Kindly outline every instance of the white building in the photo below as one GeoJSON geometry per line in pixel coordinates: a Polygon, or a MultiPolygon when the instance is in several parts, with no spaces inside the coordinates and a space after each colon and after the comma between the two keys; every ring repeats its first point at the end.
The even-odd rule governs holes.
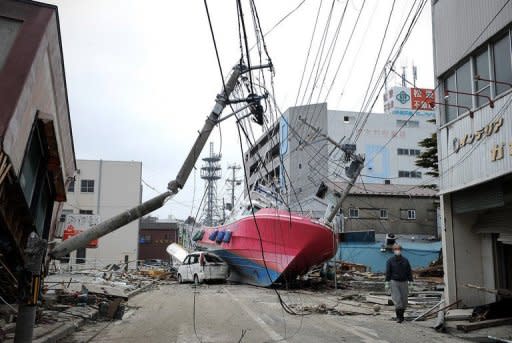
{"type": "MultiPolygon", "coordinates": [[[[77,161],[77,171],[74,182],[69,185],[67,193],[67,201],[64,205],[61,232],[66,228],[68,221],[64,220],[64,215],[77,214],[99,216],[100,221],[106,220],[120,213],[141,203],[142,190],[141,186],[142,170],[142,163],[133,161],[78,160],[77,161]]],[[[99,266],[124,261],[127,255],[129,261],[136,261],[138,254],[138,237],[139,221],[135,221],[99,239],[97,248],[81,249],[71,254],[71,263],[76,263],[75,258],[84,258],[87,263],[92,263],[99,266]]]]}

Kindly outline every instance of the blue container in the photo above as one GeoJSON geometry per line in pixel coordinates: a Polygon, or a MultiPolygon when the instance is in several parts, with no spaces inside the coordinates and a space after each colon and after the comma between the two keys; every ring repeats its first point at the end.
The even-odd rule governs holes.
{"type": "Polygon", "coordinates": [[[232,233],[230,230],[227,230],[225,233],[223,241],[225,243],[229,243],[231,239],[232,233]]]}
{"type": "Polygon", "coordinates": [[[215,241],[219,231],[217,230],[213,231],[209,236],[209,240],[214,241],[215,241]]]}
{"type": "Polygon", "coordinates": [[[225,235],[225,231],[219,231],[216,238],[216,243],[220,244],[222,242],[225,235]]]}

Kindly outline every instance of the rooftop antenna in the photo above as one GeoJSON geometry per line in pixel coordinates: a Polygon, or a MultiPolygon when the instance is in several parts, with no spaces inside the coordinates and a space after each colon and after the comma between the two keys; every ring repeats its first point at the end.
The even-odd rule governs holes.
{"type": "Polygon", "coordinates": [[[406,66],[402,66],[402,77],[401,75],[402,83],[402,87],[406,87],[406,66]]]}
{"type": "Polygon", "coordinates": [[[412,66],[413,80],[413,87],[416,88],[417,72],[417,66],[413,64],[412,66]]]}

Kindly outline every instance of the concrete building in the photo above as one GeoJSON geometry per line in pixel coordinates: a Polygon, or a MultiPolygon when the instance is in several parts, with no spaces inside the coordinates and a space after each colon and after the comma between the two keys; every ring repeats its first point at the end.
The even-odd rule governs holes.
{"type": "Polygon", "coordinates": [[[62,202],[66,201],[66,187],[75,170],[75,159],[59,26],[57,7],[40,3],[4,0],[0,2],[0,266],[0,297],[9,303],[18,301],[20,306],[18,318],[27,314],[20,305],[29,305],[35,315],[34,307],[39,295],[32,293],[32,282],[38,279],[41,268],[39,260],[31,269],[27,262],[31,259],[25,252],[29,235],[34,232],[37,238],[53,240],[55,225],[62,202]]]}
{"type": "Polygon", "coordinates": [[[167,246],[172,243],[178,242],[179,237],[180,223],[177,221],[172,221],[168,220],[162,221],[154,217],[148,216],[140,220],[139,236],[138,257],[139,260],[157,259],[169,261],[169,255],[166,251],[167,246]]]}
{"type": "Polygon", "coordinates": [[[504,0],[485,2],[474,0],[455,0],[451,1],[432,1],[432,14],[435,75],[439,84],[438,97],[445,99],[438,116],[438,141],[443,224],[443,246],[447,303],[460,299],[466,307],[496,301],[496,295],[465,287],[467,283],[494,289],[499,288],[512,289],[512,166],[512,92],[512,65],[511,42],[512,4],[504,0]]]}
{"type": "MultiPolygon", "coordinates": [[[[321,182],[338,184],[346,180],[345,173],[346,164],[340,151],[327,141],[326,136],[342,143],[356,143],[356,153],[366,154],[365,166],[361,174],[364,184],[386,184],[415,186],[426,183],[429,179],[424,169],[416,166],[415,161],[420,150],[417,143],[435,132],[435,124],[428,120],[434,119],[434,112],[431,108],[421,109],[412,108],[413,93],[411,89],[395,87],[386,95],[387,113],[370,113],[363,128],[358,124],[365,118],[356,112],[329,110],[326,103],[316,104],[289,108],[278,121],[258,139],[253,147],[245,153],[244,160],[250,188],[257,183],[265,185],[276,185],[295,210],[313,211],[318,216],[321,211],[317,202],[313,199],[321,182]],[[391,100],[407,91],[405,105],[399,102],[393,104],[391,100]]],[[[434,224],[424,232],[436,231],[434,224]]]]}
{"type": "MultiPolygon", "coordinates": [[[[374,230],[377,234],[384,234],[391,233],[403,235],[417,235],[440,238],[440,232],[438,232],[438,224],[439,198],[436,191],[432,189],[419,187],[412,187],[408,185],[382,184],[371,183],[367,184],[355,183],[344,202],[343,211],[344,218],[341,231],[345,232],[374,230]]],[[[323,217],[326,207],[326,202],[312,195],[300,204],[314,217],[323,217]]],[[[346,189],[347,183],[341,183],[335,186],[340,189],[346,189]]]]}
{"type": "MultiPolygon", "coordinates": [[[[77,160],[77,170],[74,182],[70,183],[67,189],[67,200],[64,206],[60,233],[62,235],[70,222],[77,229],[87,229],[87,227],[76,227],[76,223],[86,222],[85,226],[106,220],[141,203],[142,190],[141,183],[142,163],[133,161],[77,160]],[[88,220],[82,216],[89,216],[90,220],[88,220]],[[66,215],[74,220],[66,219],[66,215]]],[[[138,236],[139,222],[135,221],[99,239],[97,248],[84,248],[71,253],[71,263],[87,262],[100,266],[112,263],[118,263],[125,260],[126,255],[130,261],[136,261],[138,256],[138,236]]]]}

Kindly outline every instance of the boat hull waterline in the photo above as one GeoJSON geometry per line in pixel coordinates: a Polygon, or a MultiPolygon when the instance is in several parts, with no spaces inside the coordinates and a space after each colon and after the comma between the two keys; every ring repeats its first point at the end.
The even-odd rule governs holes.
{"type": "Polygon", "coordinates": [[[226,261],[230,267],[230,281],[239,282],[266,287],[277,281],[290,280],[305,273],[312,267],[331,259],[337,251],[337,243],[334,232],[328,227],[309,218],[282,210],[266,208],[257,212],[254,217],[251,215],[243,217],[232,223],[217,227],[204,227],[205,232],[203,238],[196,242],[198,246],[211,251],[226,261]],[[232,233],[229,242],[219,242],[210,240],[211,234],[216,230],[232,233]]]}

